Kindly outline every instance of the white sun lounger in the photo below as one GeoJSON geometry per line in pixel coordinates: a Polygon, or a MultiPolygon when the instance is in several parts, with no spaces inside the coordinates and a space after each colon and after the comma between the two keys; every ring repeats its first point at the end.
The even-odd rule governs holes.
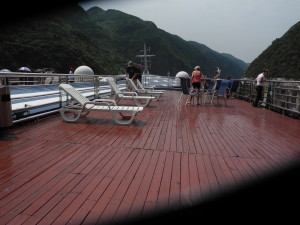
{"type": "Polygon", "coordinates": [[[135,92],[123,92],[120,90],[112,77],[107,77],[106,79],[112,90],[115,94],[115,100],[117,101],[121,99],[128,100],[134,100],[135,104],[138,106],[142,107],[146,106],[153,100],[155,100],[155,97],[151,96],[142,96],[135,92]]]}
{"type": "Polygon", "coordinates": [[[75,88],[68,84],[60,84],[59,87],[60,91],[64,91],[66,93],[74,100],[79,104],[77,105],[68,105],[64,106],[59,110],[62,117],[64,121],[71,122],[76,122],[79,118],[84,117],[88,115],[90,111],[98,111],[111,112],[112,118],[116,123],[121,124],[127,125],[131,123],[137,113],[142,111],[144,107],[128,106],[118,106],[113,99],[96,99],[91,101],[85,97],[79,92],[75,88]],[[130,114],[130,116],[124,116],[122,113],[130,114]],[[116,113],[120,114],[121,118],[117,117],[116,113]]]}
{"type": "Polygon", "coordinates": [[[162,93],[162,94],[166,91],[162,90],[155,90],[154,87],[144,87],[142,83],[137,79],[137,86],[139,89],[146,90],[150,90],[152,92],[162,93]]]}
{"type": "Polygon", "coordinates": [[[142,89],[138,88],[132,79],[126,78],[126,80],[130,87],[132,91],[136,92],[138,95],[145,96],[151,96],[155,97],[155,100],[158,100],[159,98],[163,93],[164,92],[157,92],[155,91],[142,89]]]}

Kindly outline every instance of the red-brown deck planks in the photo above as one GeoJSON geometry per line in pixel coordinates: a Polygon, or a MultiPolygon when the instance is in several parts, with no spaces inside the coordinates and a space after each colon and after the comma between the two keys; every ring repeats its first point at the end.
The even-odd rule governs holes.
{"type": "MultiPolygon", "coordinates": [[[[181,93],[176,91],[166,91],[161,100],[153,102],[137,115],[132,125],[118,125],[113,122],[110,113],[91,112],[86,119],[76,123],[64,123],[58,114],[42,119],[37,122],[30,122],[13,126],[5,131],[15,136],[15,140],[0,140],[0,224],[89,224],[120,220],[176,207],[190,205],[213,195],[247,182],[254,181],[274,171],[278,171],[286,165],[300,159],[300,121],[262,108],[253,108],[250,103],[236,99],[229,99],[225,107],[222,100],[219,104],[186,105],[177,101],[181,93]]],[[[131,103],[127,101],[121,104],[131,103]]]]}

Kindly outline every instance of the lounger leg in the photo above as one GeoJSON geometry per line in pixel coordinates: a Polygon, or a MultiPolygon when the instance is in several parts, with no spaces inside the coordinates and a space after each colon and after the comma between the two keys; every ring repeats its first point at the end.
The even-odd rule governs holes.
{"type": "Polygon", "coordinates": [[[203,103],[205,104],[206,102],[207,95],[205,94],[203,103]]]}
{"type": "Polygon", "coordinates": [[[130,125],[128,124],[132,123],[133,120],[137,112],[131,112],[131,115],[127,117],[129,117],[129,119],[127,120],[123,118],[125,117],[122,113],[118,112],[122,117],[122,119],[118,119],[116,115],[116,112],[115,111],[111,111],[112,117],[116,123],[124,125],[130,125]]]}
{"type": "Polygon", "coordinates": [[[147,106],[151,101],[151,99],[147,99],[145,103],[142,103],[142,101],[137,99],[138,98],[134,98],[134,99],[136,106],[143,107],[147,106]]]}
{"type": "Polygon", "coordinates": [[[178,103],[180,102],[183,95],[183,93],[182,93],[179,98],[178,103]]]}
{"type": "Polygon", "coordinates": [[[197,99],[197,105],[202,105],[202,95],[199,93],[198,92],[197,99]]]}
{"type": "Polygon", "coordinates": [[[158,101],[161,95],[157,95],[152,97],[155,97],[154,101],[158,101]]]}
{"type": "Polygon", "coordinates": [[[60,111],[59,109],[62,118],[63,118],[64,121],[69,122],[74,122],[78,120],[81,116],[81,112],[78,110],[74,111],[76,110],[67,110],[61,109],[60,111]],[[65,113],[70,113],[74,116],[73,117],[65,115],[67,114],[65,113]]]}
{"type": "Polygon", "coordinates": [[[185,104],[185,105],[193,103],[192,102],[193,98],[190,96],[188,96],[186,101],[185,104]]]}
{"type": "Polygon", "coordinates": [[[213,104],[214,98],[214,94],[215,96],[214,92],[211,96],[211,100],[210,104],[213,104]]]}

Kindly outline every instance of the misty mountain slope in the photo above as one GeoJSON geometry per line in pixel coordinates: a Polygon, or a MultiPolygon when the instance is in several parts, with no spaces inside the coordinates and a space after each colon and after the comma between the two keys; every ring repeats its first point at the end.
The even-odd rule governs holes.
{"type": "Polygon", "coordinates": [[[300,80],[300,21],[293,26],[280,38],[278,38],[272,42],[272,44],[259,55],[249,66],[245,73],[245,77],[255,77],[261,72],[263,68],[269,68],[271,78],[283,78],[296,80],[300,80]]]}
{"type": "Polygon", "coordinates": [[[0,49],[3,55],[0,60],[0,67],[15,71],[22,66],[27,66],[33,69],[48,67],[54,68],[56,72],[67,73],[70,66],[77,67],[83,65],[90,66],[96,74],[114,74],[123,73],[129,59],[138,63],[140,59],[136,57],[143,48],[145,42],[151,49],[150,54],[154,54],[151,64],[150,72],[154,74],[165,75],[169,72],[171,76],[175,76],[177,72],[182,71],[191,72],[196,65],[200,65],[204,74],[212,78],[216,66],[220,67],[223,75],[230,75],[234,78],[240,78],[245,70],[237,61],[223,55],[209,48],[203,44],[191,41],[186,41],[176,35],[171,34],[157,27],[153,22],[144,20],[117,10],[104,10],[98,7],[93,7],[86,11],[77,4],[72,4],[65,8],[38,15],[5,27],[0,35],[1,44],[0,49]]]}

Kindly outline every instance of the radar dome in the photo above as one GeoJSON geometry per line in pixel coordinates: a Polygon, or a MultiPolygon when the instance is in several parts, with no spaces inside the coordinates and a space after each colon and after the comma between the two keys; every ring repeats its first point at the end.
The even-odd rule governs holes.
{"type": "Polygon", "coordinates": [[[74,72],[75,75],[94,75],[94,73],[92,69],[90,67],[86,66],[82,65],[84,66],[80,66],[77,68],[76,69],[74,72]]]}
{"type": "Polygon", "coordinates": [[[181,85],[180,77],[181,78],[189,78],[189,74],[188,73],[184,71],[181,71],[177,73],[175,77],[175,79],[173,85],[175,87],[180,87],[181,85]]]}
{"type": "Polygon", "coordinates": [[[184,71],[181,71],[177,73],[176,76],[176,77],[180,78],[181,77],[185,78],[189,78],[189,74],[188,73],[184,71]]]}

